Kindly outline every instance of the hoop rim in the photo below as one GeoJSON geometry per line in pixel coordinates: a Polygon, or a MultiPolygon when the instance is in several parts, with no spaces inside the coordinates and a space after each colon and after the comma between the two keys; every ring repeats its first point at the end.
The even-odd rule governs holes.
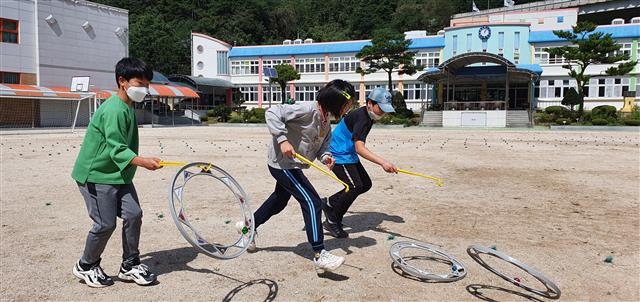
{"type": "Polygon", "coordinates": [[[467,271],[464,264],[453,256],[443,251],[434,245],[422,242],[400,241],[395,243],[390,247],[389,254],[395,264],[404,272],[414,277],[424,280],[430,280],[436,282],[451,282],[463,279],[466,275],[467,271]],[[402,249],[412,248],[427,251],[445,258],[452,266],[452,271],[446,275],[442,275],[431,273],[411,265],[406,262],[400,252],[402,249]]]}

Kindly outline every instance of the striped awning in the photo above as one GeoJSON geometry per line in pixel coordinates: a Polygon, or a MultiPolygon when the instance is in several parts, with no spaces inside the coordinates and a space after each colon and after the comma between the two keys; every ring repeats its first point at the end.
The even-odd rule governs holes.
{"type": "MultiPolygon", "coordinates": [[[[94,93],[97,99],[105,99],[118,92],[115,90],[96,90],[89,92],[70,92],[68,87],[54,87],[19,84],[0,84],[0,97],[9,98],[24,98],[47,99],[59,99],[78,100],[93,97],[94,93]]],[[[150,84],[149,89],[150,96],[166,97],[173,98],[199,98],[199,95],[192,89],[188,87],[157,84],[150,84]]]]}
{"type": "Polygon", "coordinates": [[[49,87],[32,85],[18,84],[0,84],[0,97],[9,98],[36,98],[57,99],[78,100],[92,97],[94,93],[78,92],[70,92],[68,87],[49,87]]]}

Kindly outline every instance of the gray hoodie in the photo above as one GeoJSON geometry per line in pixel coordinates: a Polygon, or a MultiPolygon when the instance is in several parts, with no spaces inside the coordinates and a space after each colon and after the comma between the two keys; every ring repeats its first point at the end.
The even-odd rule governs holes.
{"type": "Polygon", "coordinates": [[[297,153],[312,161],[316,159],[323,161],[325,157],[331,155],[328,150],[331,137],[331,126],[328,120],[323,126],[321,114],[316,101],[297,102],[291,105],[277,105],[270,108],[265,112],[265,117],[268,128],[273,137],[268,150],[268,165],[274,168],[281,169],[296,169],[307,168],[310,166],[295,159],[283,156],[279,144],[284,141],[288,141],[297,153]]]}

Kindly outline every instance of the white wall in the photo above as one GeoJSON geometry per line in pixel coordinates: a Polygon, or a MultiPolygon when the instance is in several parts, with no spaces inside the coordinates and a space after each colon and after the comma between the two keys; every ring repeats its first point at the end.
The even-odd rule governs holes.
{"type": "MultiPolygon", "coordinates": [[[[200,76],[210,78],[221,78],[226,80],[230,80],[229,75],[218,75],[217,53],[219,51],[229,51],[231,47],[230,45],[222,41],[201,34],[193,33],[192,36],[192,61],[191,72],[192,76],[200,76]]],[[[229,63],[229,73],[231,72],[229,63]]]]}
{"type": "Polygon", "coordinates": [[[462,126],[463,122],[463,114],[467,114],[482,115],[484,118],[484,125],[477,125],[474,127],[506,127],[506,111],[502,110],[490,111],[491,110],[481,111],[472,111],[468,110],[462,111],[455,111],[442,111],[443,127],[458,127],[462,126]]]}
{"type": "Polygon", "coordinates": [[[58,0],[38,1],[38,21],[40,56],[40,86],[52,86],[69,87],[72,76],[91,76],[90,84],[102,89],[111,89],[116,87],[115,74],[114,70],[117,62],[128,54],[128,37],[127,33],[122,37],[118,37],[115,33],[116,28],[120,27],[124,29],[128,29],[128,11],[87,2],[77,2],[58,0]],[[52,25],[48,24],[44,19],[50,14],[58,21],[52,25]],[[87,20],[91,26],[88,30],[83,29],[82,24],[87,20]]]}
{"type": "Polygon", "coordinates": [[[0,43],[0,52],[1,56],[0,65],[0,71],[37,74],[37,69],[35,57],[36,53],[36,36],[34,20],[35,16],[35,5],[33,0],[0,0],[0,17],[19,21],[19,44],[9,43],[0,43]]]}

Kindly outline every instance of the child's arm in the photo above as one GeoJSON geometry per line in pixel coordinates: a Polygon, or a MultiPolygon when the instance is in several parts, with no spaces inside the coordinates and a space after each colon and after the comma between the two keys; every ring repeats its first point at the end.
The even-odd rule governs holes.
{"type": "Polygon", "coordinates": [[[145,168],[149,170],[156,170],[162,167],[160,164],[161,160],[160,158],[154,157],[146,157],[136,156],[131,160],[131,164],[137,166],[145,168]]]}
{"type": "Polygon", "coordinates": [[[383,158],[377,155],[372,152],[366,147],[364,142],[360,140],[356,140],[354,144],[357,154],[368,160],[381,166],[385,172],[392,173],[398,173],[397,169],[394,165],[383,158]]]}

